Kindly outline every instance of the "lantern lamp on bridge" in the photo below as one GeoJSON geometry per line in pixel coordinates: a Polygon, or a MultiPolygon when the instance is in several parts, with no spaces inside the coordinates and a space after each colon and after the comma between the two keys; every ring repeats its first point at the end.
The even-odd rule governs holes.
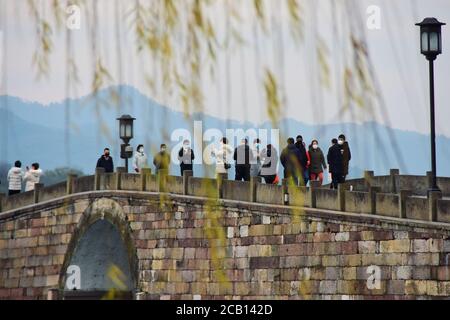
{"type": "Polygon", "coordinates": [[[430,99],[431,145],[432,178],[430,191],[440,191],[437,185],[436,171],[436,145],[435,122],[435,104],[434,81],[434,61],[442,52],[442,39],[441,28],[445,23],[440,22],[435,18],[426,18],[420,23],[415,24],[420,27],[420,34],[421,52],[429,62],[430,99]]]}
{"type": "Polygon", "coordinates": [[[128,172],[128,160],[133,156],[133,150],[129,143],[132,138],[133,138],[134,134],[134,122],[136,119],[129,115],[122,115],[121,117],[116,119],[119,121],[119,129],[120,139],[122,139],[123,143],[121,146],[121,155],[120,153],[121,158],[125,160],[125,164],[126,172],[128,172]]]}

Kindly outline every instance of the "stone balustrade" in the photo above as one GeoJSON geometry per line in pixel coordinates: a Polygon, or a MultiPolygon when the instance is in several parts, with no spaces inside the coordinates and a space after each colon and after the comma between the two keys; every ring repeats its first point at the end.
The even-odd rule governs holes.
{"type": "Polygon", "coordinates": [[[299,187],[288,185],[271,185],[263,184],[260,179],[254,179],[250,182],[244,182],[227,180],[222,177],[218,179],[209,179],[193,177],[190,171],[185,172],[185,177],[171,176],[164,170],[157,175],[152,174],[150,169],[143,170],[141,174],[135,174],[125,173],[123,168],[118,168],[115,173],[106,173],[101,169],[97,169],[94,176],[77,177],[70,174],[66,182],[47,187],[37,183],[35,190],[10,197],[0,193],[0,212],[12,211],[17,209],[74,194],[98,191],[111,191],[115,190],[132,191],[141,191],[155,193],[166,193],[196,197],[212,198],[245,202],[253,202],[270,205],[286,205],[298,207],[306,207],[326,210],[374,215],[378,216],[437,222],[450,223],[450,199],[446,200],[443,196],[450,194],[450,178],[440,178],[439,183],[443,193],[431,193],[426,196],[422,194],[428,184],[428,177],[400,176],[398,170],[391,170],[390,175],[377,177],[370,171],[366,171],[363,179],[350,180],[345,184],[340,185],[339,190],[332,190],[327,187],[319,187],[317,183],[312,182],[310,187],[299,187]]]}

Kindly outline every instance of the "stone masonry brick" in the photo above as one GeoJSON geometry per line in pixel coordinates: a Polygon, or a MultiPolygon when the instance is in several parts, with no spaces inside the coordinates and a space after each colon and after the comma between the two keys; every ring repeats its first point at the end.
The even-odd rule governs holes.
{"type": "Polygon", "coordinates": [[[394,253],[409,252],[410,248],[410,240],[406,239],[402,240],[398,240],[382,241],[380,243],[380,252],[383,253],[394,253]]]}

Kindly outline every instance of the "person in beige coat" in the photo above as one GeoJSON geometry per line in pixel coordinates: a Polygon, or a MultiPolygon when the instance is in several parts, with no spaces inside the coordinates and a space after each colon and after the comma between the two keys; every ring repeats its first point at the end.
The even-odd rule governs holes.
{"type": "Polygon", "coordinates": [[[39,163],[33,163],[31,168],[30,170],[27,166],[27,172],[26,172],[23,180],[25,183],[25,192],[32,191],[34,190],[36,184],[40,182],[40,179],[42,175],[42,171],[39,167],[39,163]]]}
{"type": "Polygon", "coordinates": [[[226,137],[222,138],[220,143],[220,147],[215,149],[211,152],[211,156],[216,158],[216,174],[228,174],[229,171],[231,167],[231,161],[233,153],[233,150],[229,144],[228,146],[228,141],[226,137]]]}

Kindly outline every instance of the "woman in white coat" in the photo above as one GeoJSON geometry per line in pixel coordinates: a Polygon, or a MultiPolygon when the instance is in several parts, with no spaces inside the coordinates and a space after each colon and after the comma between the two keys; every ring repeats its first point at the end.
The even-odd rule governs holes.
{"type": "Polygon", "coordinates": [[[27,166],[27,172],[26,172],[23,180],[25,183],[25,192],[32,191],[34,190],[35,186],[35,184],[38,184],[42,175],[42,171],[39,167],[39,163],[33,163],[31,169],[30,168],[29,170],[27,166]]]}
{"type": "Polygon", "coordinates": [[[216,149],[216,147],[211,153],[211,154],[216,160],[216,175],[223,174],[227,174],[227,177],[229,171],[231,167],[231,161],[233,153],[233,149],[228,144],[228,140],[224,137],[220,142],[220,147],[216,149]]]}
{"type": "Polygon", "coordinates": [[[148,158],[144,151],[144,147],[142,144],[138,146],[133,161],[133,166],[136,173],[140,173],[142,169],[147,168],[148,168],[148,158]]]}

